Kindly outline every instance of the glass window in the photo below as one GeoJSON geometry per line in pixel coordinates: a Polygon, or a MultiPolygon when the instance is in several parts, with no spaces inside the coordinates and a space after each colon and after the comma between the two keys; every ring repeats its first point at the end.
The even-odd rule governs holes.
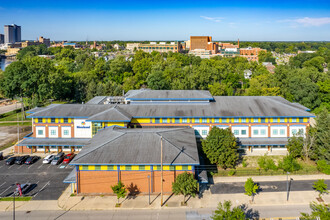
{"type": "Polygon", "coordinates": [[[71,147],[68,146],[64,146],[64,149],[69,149],[71,147]]]}
{"type": "Polygon", "coordinates": [[[63,132],[64,135],[69,135],[69,130],[67,129],[66,128],[63,132]]]}
{"type": "Polygon", "coordinates": [[[175,118],[175,123],[180,123],[180,119],[179,118],[175,118]]]}
{"type": "Polygon", "coordinates": [[[239,121],[239,119],[238,118],[234,118],[234,123],[238,123],[239,121]]]}
{"type": "Polygon", "coordinates": [[[261,123],[265,123],[265,121],[266,123],[265,118],[261,118],[261,123]]]}
{"type": "Polygon", "coordinates": [[[299,129],[299,131],[297,131],[301,134],[304,134],[304,129],[299,129]]]}
{"type": "Polygon", "coordinates": [[[280,135],[285,135],[285,129],[280,129],[280,135]]]}
{"type": "Polygon", "coordinates": [[[284,118],[280,118],[280,122],[283,123],[285,122],[285,119],[284,118]]]}
{"type": "Polygon", "coordinates": [[[68,123],[68,118],[64,118],[64,123],[68,123]]]}
{"type": "Polygon", "coordinates": [[[297,122],[296,118],[292,118],[292,122],[295,122],[293,123],[297,122]]]}
{"type": "Polygon", "coordinates": [[[215,123],[219,123],[219,118],[215,118],[214,121],[215,123]]]}
{"type": "Polygon", "coordinates": [[[297,129],[292,129],[292,134],[295,135],[297,134],[297,129]]]}
{"type": "Polygon", "coordinates": [[[259,130],[253,130],[253,134],[256,135],[260,134],[259,133],[259,130]]]}
{"type": "Polygon", "coordinates": [[[207,119],[206,118],[202,118],[202,123],[207,123],[207,119]]]}
{"type": "Polygon", "coordinates": [[[56,130],[52,129],[51,131],[51,135],[56,135],[56,130]]]}
{"type": "Polygon", "coordinates": [[[241,135],[246,135],[247,133],[247,131],[245,130],[241,130],[241,135]]]}
{"type": "Polygon", "coordinates": [[[202,135],[207,135],[207,130],[202,130],[202,135]]]}
{"type": "Polygon", "coordinates": [[[160,123],[160,118],[155,118],[155,123],[160,123]]]}
{"type": "Polygon", "coordinates": [[[43,149],[45,147],[42,146],[38,146],[38,149],[43,149]]]}
{"type": "Polygon", "coordinates": [[[278,129],[273,129],[273,135],[278,135],[278,129]]]}
{"type": "Polygon", "coordinates": [[[182,121],[182,123],[187,123],[187,118],[183,118],[182,121]]]}
{"type": "Polygon", "coordinates": [[[241,121],[242,123],[246,123],[246,118],[242,118],[241,121]]]}
{"type": "Polygon", "coordinates": [[[234,130],[234,135],[239,135],[239,130],[234,130]]]}
{"type": "Polygon", "coordinates": [[[167,123],[167,118],[163,118],[162,121],[162,123],[167,123]]]}
{"type": "Polygon", "coordinates": [[[261,135],[266,135],[266,129],[261,129],[260,132],[261,135]]]}
{"type": "Polygon", "coordinates": [[[51,123],[55,123],[55,118],[51,118],[51,123]]]}
{"type": "Polygon", "coordinates": [[[55,146],[51,146],[51,149],[56,149],[58,147],[55,146]]]}
{"type": "Polygon", "coordinates": [[[38,135],[43,135],[43,130],[38,130],[38,135]]]}

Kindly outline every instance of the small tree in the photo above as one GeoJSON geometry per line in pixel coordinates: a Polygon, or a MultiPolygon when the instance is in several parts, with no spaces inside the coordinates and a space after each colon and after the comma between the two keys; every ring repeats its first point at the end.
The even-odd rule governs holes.
{"type": "Polygon", "coordinates": [[[291,172],[300,170],[301,168],[300,164],[297,161],[297,160],[290,155],[283,157],[283,162],[282,160],[279,164],[279,168],[283,169],[286,172],[291,172]]]}
{"type": "Polygon", "coordinates": [[[322,197],[322,194],[328,193],[327,186],[327,185],[324,181],[324,179],[320,179],[315,182],[314,183],[313,188],[316,189],[314,190],[319,192],[319,198],[322,198],[321,195],[322,197]]]}
{"type": "Polygon", "coordinates": [[[214,126],[205,140],[203,140],[202,145],[203,150],[210,162],[218,165],[225,169],[235,167],[236,164],[239,157],[237,151],[238,147],[236,141],[236,139],[232,132],[228,129],[221,129],[214,126]]]}
{"type": "Polygon", "coordinates": [[[299,135],[294,135],[294,136],[289,138],[287,146],[288,151],[290,155],[294,158],[301,158],[303,155],[304,139],[301,135],[297,134],[299,135]]]}
{"type": "Polygon", "coordinates": [[[249,196],[252,196],[252,201],[254,201],[254,194],[256,194],[256,193],[259,188],[260,187],[256,184],[254,182],[252,179],[253,178],[248,178],[246,182],[245,183],[245,194],[249,196]]]}
{"type": "Polygon", "coordinates": [[[245,220],[246,218],[246,216],[243,210],[238,206],[231,209],[231,205],[232,205],[231,201],[224,201],[224,203],[219,202],[217,209],[215,210],[213,215],[210,217],[214,220],[234,219],[237,220],[245,220]]]}
{"type": "Polygon", "coordinates": [[[120,181],[119,181],[117,185],[111,186],[111,187],[113,191],[117,196],[118,203],[119,205],[119,199],[121,198],[125,198],[127,194],[127,190],[124,184],[120,181]]]}
{"type": "Polygon", "coordinates": [[[197,181],[194,177],[193,174],[187,173],[189,172],[185,172],[183,173],[178,175],[174,182],[172,184],[172,192],[176,195],[182,194],[184,197],[183,203],[185,203],[186,196],[189,195],[193,197],[195,197],[197,190],[198,185],[197,181]]]}
{"type": "Polygon", "coordinates": [[[318,219],[318,218],[322,220],[330,219],[330,208],[323,204],[318,204],[314,202],[310,204],[310,207],[312,211],[311,214],[305,213],[301,213],[302,216],[299,218],[302,220],[311,220],[318,219]]]}

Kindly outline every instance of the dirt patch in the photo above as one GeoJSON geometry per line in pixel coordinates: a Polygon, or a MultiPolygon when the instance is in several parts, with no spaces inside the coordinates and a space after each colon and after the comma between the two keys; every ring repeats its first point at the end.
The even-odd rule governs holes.
{"type": "MultiPolygon", "coordinates": [[[[4,146],[8,145],[10,143],[15,144],[17,141],[17,127],[15,126],[3,126],[5,127],[0,127],[0,149],[4,146]]],[[[21,126],[20,129],[20,139],[21,139],[25,136],[30,133],[32,129],[31,126],[21,126]]]]}

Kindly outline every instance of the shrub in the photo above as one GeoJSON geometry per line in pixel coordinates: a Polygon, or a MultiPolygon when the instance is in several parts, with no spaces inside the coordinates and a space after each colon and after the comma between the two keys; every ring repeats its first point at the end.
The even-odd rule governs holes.
{"type": "Polygon", "coordinates": [[[172,191],[175,195],[179,195],[180,194],[184,195],[183,203],[185,203],[185,199],[187,195],[191,195],[189,196],[195,197],[198,188],[198,184],[197,181],[194,177],[193,174],[186,172],[183,173],[178,175],[174,182],[172,184],[172,191]]]}
{"type": "Polygon", "coordinates": [[[231,170],[228,172],[228,176],[232,176],[237,172],[235,170],[231,170]]]}
{"type": "Polygon", "coordinates": [[[318,181],[314,182],[313,189],[314,187],[315,191],[319,192],[319,198],[321,198],[322,194],[328,193],[327,186],[327,185],[324,181],[324,179],[319,179],[318,181]]]}
{"type": "Polygon", "coordinates": [[[280,168],[287,172],[291,172],[300,170],[301,168],[300,164],[297,161],[297,160],[290,155],[289,155],[285,157],[284,157],[280,164],[279,163],[279,168],[280,168]]]}
{"type": "Polygon", "coordinates": [[[247,163],[246,159],[243,159],[242,164],[243,167],[247,167],[248,163],[247,163]]]}
{"type": "Polygon", "coordinates": [[[318,160],[317,163],[317,168],[319,171],[328,175],[330,175],[330,165],[328,164],[327,164],[326,160],[318,160]]]}
{"type": "Polygon", "coordinates": [[[265,171],[272,170],[277,170],[278,168],[275,164],[275,163],[273,159],[268,157],[269,156],[265,155],[263,156],[258,159],[258,163],[259,167],[265,170],[265,171]]]}

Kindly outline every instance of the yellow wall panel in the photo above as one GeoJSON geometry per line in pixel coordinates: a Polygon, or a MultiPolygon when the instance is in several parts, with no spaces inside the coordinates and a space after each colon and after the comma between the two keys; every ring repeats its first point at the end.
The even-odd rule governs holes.
{"type": "Polygon", "coordinates": [[[64,119],[62,118],[60,119],[61,123],[64,123],[64,119]]]}
{"type": "Polygon", "coordinates": [[[72,119],[70,118],[68,118],[68,123],[72,123],[72,119]]]}
{"type": "Polygon", "coordinates": [[[303,122],[308,122],[308,118],[303,118],[303,122]]]}
{"type": "Polygon", "coordinates": [[[88,170],[95,170],[95,166],[93,165],[88,165],[88,170]]]}
{"type": "Polygon", "coordinates": [[[58,117],[57,119],[56,117],[55,122],[58,123],[59,121],[58,117]]]}
{"type": "Polygon", "coordinates": [[[131,170],[139,170],[139,166],[135,165],[134,164],[131,168],[131,170]]]}
{"type": "Polygon", "coordinates": [[[182,170],[182,166],[176,166],[175,169],[178,170],[182,170]]]}
{"type": "Polygon", "coordinates": [[[120,165],[120,170],[125,170],[126,169],[125,165],[120,165]]]}
{"type": "Polygon", "coordinates": [[[145,170],[151,170],[151,166],[145,166],[145,170]]]}
{"type": "Polygon", "coordinates": [[[107,170],[107,166],[105,165],[101,165],[101,170],[107,170]]]}

